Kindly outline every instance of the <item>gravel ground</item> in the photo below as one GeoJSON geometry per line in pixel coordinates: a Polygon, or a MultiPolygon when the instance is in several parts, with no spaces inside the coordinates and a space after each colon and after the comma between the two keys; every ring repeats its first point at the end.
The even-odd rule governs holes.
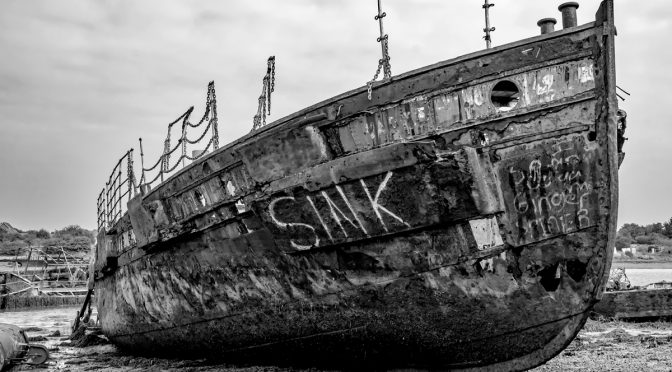
{"type": "Polygon", "coordinates": [[[584,328],[570,345],[556,357],[545,364],[533,370],[534,372],[550,371],[672,371],[672,322],[653,322],[639,323],[589,320],[584,328]]]}
{"type": "MultiPolygon", "coordinates": [[[[558,356],[532,371],[672,371],[672,322],[627,323],[623,322],[589,320],[584,328],[573,342],[558,356]]],[[[67,308],[22,312],[4,313],[0,315],[2,322],[15,324],[27,329],[27,334],[50,349],[51,360],[41,367],[17,366],[12,371],[143,371],[226,371],[237,372],[290,371],[286,369],[271,367],[235,367],[222,364],[209,364],[206,360],[181,361],[153,358],[134,357],[120,353],[112,344],[102,344],[84,347],[74,347],[68,339],[70,319],[77,309],[67,308]]]]}

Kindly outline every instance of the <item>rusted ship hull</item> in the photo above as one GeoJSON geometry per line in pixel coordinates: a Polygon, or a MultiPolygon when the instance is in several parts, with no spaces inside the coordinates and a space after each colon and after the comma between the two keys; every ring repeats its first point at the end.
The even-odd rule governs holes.
{"type": "Polygon", "coordinates": [[[235,362],[324,366],[516,370],[538,365],[561,351],[578,332],[603,289],[609,270],[616,224],[618,151],[613,41],[613,2],[606,0],[598,11],[595,22],[488,50],[407,73],[375,86],[370,101],[365,88],[349,92],[285,118],[218,150],[128,203],[128,213],[99,233],[95,270],[98,313],[106,336],[132,351],[172,355],[205,355],[235,362]],[[519,92],[516,103],[502,101],[511,96],[512,83],[519,92]]]}

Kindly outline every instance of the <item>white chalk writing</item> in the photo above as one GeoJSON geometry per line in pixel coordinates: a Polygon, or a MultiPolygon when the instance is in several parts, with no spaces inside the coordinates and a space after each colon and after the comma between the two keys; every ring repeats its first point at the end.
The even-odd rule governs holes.
{"type": "Polygon", "coordinates": [[[509,181],[513,189],[512,210],[517,217],[516,225],[518,229],[517,234],[519,242],[527,242],[576,231],[591,225],[591,216],[589,212],[590,203],[594,193],[594,189],[586,174],[587,164],[582,158],[584,148],[577,148],[577,143],[570,140],[552,145],[550,154],[532,160],[520,162],[508,168],[509,181]]]}
{"type": "Polygon", "coordinates": [[[295,249],[302,250],[318,247],[323,243],[320,239],[320,235],[334,243],[345,240],[369,237],[372,231],[381,231],[388,232],[392,229],[404,229],[411,226],[399,214],[392,211],[384,205],[384,194],[394,173],[388,171],[376,188],[370,187],[363,178],[346,188],[342,185],[337,185],[313,194],[296,198],[292,196],[284,196],[273,199],[268,206],[268,211],[271,221],[279,228],[290,232],[291,236],[289,243],[295,249]]]}
{"type": "Polygon", "coordinates": [[[393,218],[409,227],[411,226],[406,223],[400,217],[396,215],[383,206],[378,202],[380,195],[385,188],[388,182],[392,175],[392,172],[388,172],[384,180],[379,186],[374,198],[372,198],[367,186],[364,181],[365,180],[360,180],[362,187],[365,192],[378,219],[387,233],[388,229],[380,213],[380,211],[384,212],[393,218]]]}
{"type": "Polygon", "coordinates": [[[304,245],[298,244],[293,240],[289,243],[295,248],[299,250],[305,250],[310,248],[313,246],[319,246],[320,242],[319,236],[315,232],[315,228],[310,225],[302,223],[287,223],[279,221],[274,211],[277,203],[284,200],[288,200],[295,201],[295,198],[290,196],[275,198],[269,205],[269,214],[271,218],[275,224],[282,228],[295,227],[301,227],[307,229],[311,231],[314,238],[314,243],[311,245],[304,245]]]}

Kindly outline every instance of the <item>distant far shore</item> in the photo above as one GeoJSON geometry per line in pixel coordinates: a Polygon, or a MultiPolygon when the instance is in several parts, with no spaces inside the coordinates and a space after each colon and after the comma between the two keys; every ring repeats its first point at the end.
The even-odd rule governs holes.
{"type": "Polygon", "coordinates": [[[653,261],[631,260],[626,261],[624,260],[612,260],[612,268],[623,267],[627,270],[628,269],[672,269],[672,261],[653,261]]]}

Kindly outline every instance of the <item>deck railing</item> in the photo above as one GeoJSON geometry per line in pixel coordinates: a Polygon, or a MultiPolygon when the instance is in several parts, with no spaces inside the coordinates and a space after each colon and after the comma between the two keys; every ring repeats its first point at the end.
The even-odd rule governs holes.
{"type": "Polygon", "coordinates": [[[133,149],[128,150],[119,160],[113,169],[104,188],[100,192],[97,202],[97,210],[98,230],[105,228],[109,229],[121,218],[126,211],[126,203],[139,193],[145,193],[153,187],[158,186],[182,165],[182,167],[186,166],[186,161],[194,161],[203,156],[211,150],[216,150],[219,145],[216,106],[216,98],[214,82],[209,82],[205,110],[203,115],[197,123],[191,123],[189,119],[194,110],[193,106],[174,121],[168,124],[167,136],[164,142],[164,149],[158,160],[151,166],[146,168],[144,164],[144,153],[141,137],[139,141],[141,160],[141,178],[137,180],[134,172],[133,149]],[[174,146],[171,142],[171,132],[177,123],[181,123],[181,133],[174,146]],[[194,149],[192,155],[188,155],[188,148],[199,144],[206,139],[209,132],[211,134],[208,142],[204,148],[194,149]],[[201,127],[205,125],[198,136],[189,138],[188,133],[194,129],[201,127]],[[180,149],[180,156],[176,158],[172,156],[180,149]]]}

